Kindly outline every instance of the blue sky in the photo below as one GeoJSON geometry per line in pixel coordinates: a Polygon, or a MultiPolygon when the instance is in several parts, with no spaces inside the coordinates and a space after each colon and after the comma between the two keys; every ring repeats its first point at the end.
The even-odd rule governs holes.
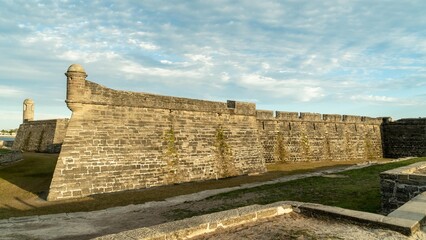
{"type": "Polygon", "coordinates": [[[0,129],[17,128],[22,120],[22,103],[25,98],[31,98],[36,102],[35,119],[46,119],[70,117],[71,113],[65,105],[66,81],[64,73],[71,63],[81,63],[85,69],[90,80],[115,89],[218,101],[235,100],[255,102],[258,109],[359,115],[375,117],[390,116],[394,119],[426,116],[426,1],[307,1],[230,1],[123,1],[14,1],[0,0],[0,129]]]}

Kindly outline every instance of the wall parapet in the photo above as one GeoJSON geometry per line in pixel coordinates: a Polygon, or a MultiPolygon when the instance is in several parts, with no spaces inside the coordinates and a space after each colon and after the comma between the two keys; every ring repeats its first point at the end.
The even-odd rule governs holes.
{"type": "Polygon", "coordinates": [[[335,122],[339,122],[343,121],[343,119],[342,115],[334,114],[323,114],[323,120],[326,121],[335,122]]]}
{"type": "Polygon", "coordinates": [[[295,120],[299,119],[299,113],[297,112],[288,112],[280,111],[276,111],[276,118],[282,120],[295,120]]]}
{"type": "Polygon", "coordinates": [[[251,103],[238,101],[234,101],[220,102],[194,99],[168,96],[146,93],[123,91],[111,89],[90,81],[86,80],[86,89],[87,93],[84,95],[91,96],[76,102],[84,104],[105,105],[112,106],[129,107],[150,108],[154,108],[174,110],[205,112],[214,112],[220,114],[226,114],[247,115],[254,116],[256,113],[256,107],[255,103],[251,103]]]}
{"type": "Polygon", "coordinates": [[[384,120],[382,117],[375,118],[363,116],[346,115],[334,114],[327,114],[304,112],[288,112],[284,111],[262,110],[256,110],[256,116],[258,120],[274,120],[297,121],[320,122],[352,123],[371,124],[377,125],[378,124],[382,124],[384,120]]]}
{"type": "Polygon", "coordinates": [[[269,110],[258,110],[257,109],[256,114],[257,119],[274,119],[274,112],[269,110]]]}
{"type": "Polygon", "coordinates": [[[397,121],[392,121],[392,119],[390,119],[384,123],[391,125],[426,125],[426,118],[402,118],[404,119],[395,120],[397,121]]]}

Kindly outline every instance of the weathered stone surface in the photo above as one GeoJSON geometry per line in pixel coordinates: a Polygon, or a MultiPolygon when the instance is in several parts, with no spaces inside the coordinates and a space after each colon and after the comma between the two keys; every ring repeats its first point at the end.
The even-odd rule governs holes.
{"type": "Polygon", "coordinates": [[[0,166],[3,165],[15,162],[23,159],[22,153],[19,151],[11,151],[13,152],[3,153],[5,154],[0,154],[0,166]]]}
{"type": "Polygon", "coordinates": [[[298,206],[302,213],[309,215],[322,215],[339,218],[346,219],[357,222],[365,224],[374,225],[394,230],[399,232],[408,236],[419,230],[420,224],[419,222],[415,220],[402,218],[385,216],[377,214],[347,209],[336,207],[317,204],[308,203],[304,204],[298,206]]]}
{"type": "Polygon", "coordinates": [[[20,125],[12,149],[16,150],[31,151],[42,152],[55,153],[59,153],[61,148],[62,143],[65,136],[66,131],[68,123],[68,119],[56,119],[52,120],[48,120],[28,121],[20,125]]]}
{"type": "Polygon", "coordinates": [[[151,187],[184,182],[219,178],[256,173],[261,173],[266,170],[258,137],[255,104],[232,101],[230,109],[227,103],[206,101],[113,90],[85,80],[86,73],[76,71],[72,72],[68,71],[66,75],[68,80],[67,105],[73,112],[69,124],[50,188],[48,199],[53,200],[82,197],[87,195],[151,187]]]}
{"type": "Polygon", "coordinates": [[[412,156],[426,156],[426,118],[415,118],[411,119],[402,119],[394,122],[390,121],[386,121],[383,125],[383,134],[384,156],[394,158],[412,156]]]}
{"type": "Polygon", "coordinates": [[[387,214],[393,211],[406,203],[418,195],[426,190],[426,174],[419,174],[415,173],[417,169],[421,168],[425,166],[425,162],[419,162],[411,165],[398,168],[386,171],[380,174],[381,182],[381,190],[382,212],[387,214]]]}
{"type": "Polygon", "coordinates": [[[398,218],[412,220],[418,221],[423,223],[426,218],[426,193],[422,193],[415,197],[394,211],[389,214],[388,216],[398,218]]]}
{"type": "Polygon", "coordinates": [[[229,228],[256,221],[263,218],[268,218],[292,212],[292,208],[291,205],[280,203],[275,203],[273,208],[272,205],[260,206],[262,205],[254,205],[230,210],[203,215],[181,220],[161,224],[154,226],[127,231],[116,234],[111,234],[96,238],[97,239],[130,239],[128,238],[134,239],[186,239],[215,231],[222,228],[229,228]],[[288,210],[283,212],[282,209],[288,210]],[[281,211],[281,214],[277,213],[281,211]]]}
{"type": "Polygon", "coordinates": [[[276,112],[276,117],[273,117],[273,112],[259,110],[257,112],[258,120],[257,118],[260,139],[263,149],[263,156],[267,163],[294,162],[301,161],[319,161],[330,160],[334,161],[357,160],[363,159],[367,160],[371,160],[383,157],[382,152],[381,119],[352,116],[330,115],[323,115],[312,113],[301,113],[299,118],[298,113],[288,112],[276,112]]]}
{"type": "Polygon", "coordinates": [[[15,139],[11,148],[15,150],[30,151],[54,153],[60,153],[61,147],[66,131],[68,123],[68,119],[62,119],[42,120],[34,121],[34,101],[30,99],[26,99],[23,104],[23,124],[20,125],[15,139]]]}
{"type": "MultiPolygon", "coordinates": [[[[50,189],[48,200],[55,200],[80,197],[95,194],[143,188],[185,182],[261,173],[266,170],[265,163],[305,161],[320,161],[371,160],[383,157],[381,124],[387,119],[345,115],[286,112],[257,110],[255,104],[235,101],[217,102],[114,90],[86,80],[87,75],[83,67],[74,63],[67,71],[67,105],[73,114],[68,126],[50,189]]],[[[26,148],[38,151],[45,148],[39,133],[35,132],[26,148]]],[[[23,132],[30,132],[30,126],[22,124],[23,132]]],[[[27,145],[17,142],[17,149],[27,145]]],[[[30,137],[20,137],[21,141],[30,137]]]]}

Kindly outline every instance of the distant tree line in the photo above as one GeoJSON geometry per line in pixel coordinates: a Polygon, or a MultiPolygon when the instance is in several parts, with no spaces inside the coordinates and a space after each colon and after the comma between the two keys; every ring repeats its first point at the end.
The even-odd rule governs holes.
{"type": "Polygon", "coordinates": [[[3,129],[0,131],[0,135],[12,135],[17,134],[15,133],[19,130],[17,128],[15,129],[11,129],[7,130],[3,129]]]}

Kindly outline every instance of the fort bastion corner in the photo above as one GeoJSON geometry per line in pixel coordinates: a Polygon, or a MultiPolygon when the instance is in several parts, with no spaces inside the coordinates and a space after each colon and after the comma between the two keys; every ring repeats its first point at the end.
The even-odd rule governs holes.
{"type": "Polygon", "coordinates": [[[67,105],[73,112],[70,120],[49,191],[48,200],[56,200],[86,196],[93,194],[151,187],[183,182],[221,178],[240,175],[263,173],[266,169],[258,136],[255,104],[231,101],[225,103],[156,95],[152,94],[113,90],[87,80],[87,74],[81,65],[73,64],[67,70],[67,105]]]}

